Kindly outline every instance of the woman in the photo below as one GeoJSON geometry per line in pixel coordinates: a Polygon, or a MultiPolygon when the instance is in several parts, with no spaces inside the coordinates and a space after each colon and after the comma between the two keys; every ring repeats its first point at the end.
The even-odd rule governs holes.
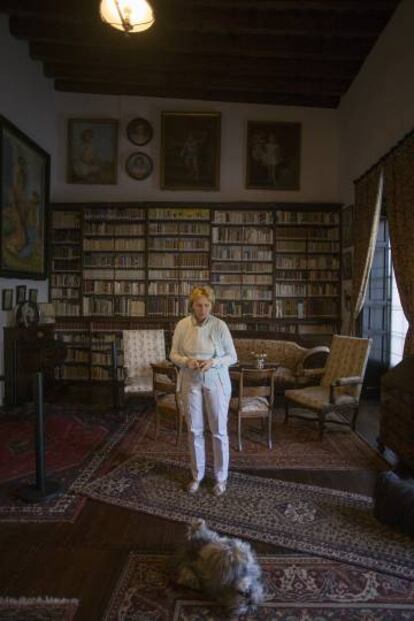
{"type": "Polygon", "coordinates": [[[228,473],[229,453],[229,445],[227,429],[228,410],[231,393],[231,384],[228,369],[229,365],[236,363],[237,356],[229,329],[223,321],[210,314],[214,301],[214,294],[211,287],[194,287],[189,298],[190,315],[179,321],[174,333],[170,358],[180,369],[180,381],[182,401],[185,411],[189,436],[191,460],[192,480],[187,488],[190,493],[196,493],[205,473],[204,410],[212,434],[213,444],[215,485],[214,490],[215,495],[220,496],[225,492],[228,473]]]}

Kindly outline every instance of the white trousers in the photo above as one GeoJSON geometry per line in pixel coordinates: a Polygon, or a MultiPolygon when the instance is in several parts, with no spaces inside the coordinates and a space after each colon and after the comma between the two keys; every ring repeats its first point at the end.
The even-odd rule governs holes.
{"type": "Polygon", "coordinates": [[[181,388],[181,397],[186,416],[186,420],[189,433],[189,444],[191,460],[191,468],[193,480],[200,481],[204,478],[206,458],[205,454],[204,421],[206,416],[212,436],[214,463],[214,475],[217,482],[225,482],[228,476],[229,454],[229,442],[227,429],[228,411],[231,392],[223,382],[216,370],[213,368],[204,373],[189,369],[182,369],[181,388]]]}

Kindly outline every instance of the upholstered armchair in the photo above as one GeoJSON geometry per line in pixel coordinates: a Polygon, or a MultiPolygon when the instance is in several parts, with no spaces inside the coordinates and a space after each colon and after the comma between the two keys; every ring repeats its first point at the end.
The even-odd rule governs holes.
{"type": "Polygon", "coordinates": [[[286,406],[285,413],[285,424],[290,416],[309,420],[309,416],[301,415],[289,410],[290,405],[317,413],[312,419],[318,421],[320,438],[322,439],[327,422],[350,425],[354,431],[359,409],[359,401],[371,344],[371,339],[334,335],[327,362],[318,385],[285,391],[286,406]]]}
{"type": "Polygon", "coordinates": [[[123,330],[123,356],[124,378],[124,394],[148,395],[152,394],[153,388],[153,375],[151,364],[158,364],[166,360],[164,330],[123,330]]]}

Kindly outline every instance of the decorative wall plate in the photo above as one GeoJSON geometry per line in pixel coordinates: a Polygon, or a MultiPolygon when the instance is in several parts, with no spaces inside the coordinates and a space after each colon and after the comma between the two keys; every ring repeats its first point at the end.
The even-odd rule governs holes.
{"type": "Polygon", "coordinates": [[[153,164],[152,160],[146,153],[140,152],[133,152],[128,158],[126,162],[126,171],[131,178],[138,180],[143,180],[149,177],[152,172],[153,168],[153,164]]]}
{"type": "Polygon", "coordinates": [[[153,131],[152,127],[149,122],[145,119],[141,118],[136,118],[128,123],[126,130],[128,138],[132,143],[138,146],[142,146],[146,144],[151,140],[153,135],[153,131]]]}

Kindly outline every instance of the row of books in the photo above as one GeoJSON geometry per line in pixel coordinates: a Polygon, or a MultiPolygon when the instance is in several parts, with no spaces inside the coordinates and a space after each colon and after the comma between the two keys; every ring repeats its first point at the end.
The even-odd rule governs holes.
{"type": "Polygon", "coordinates": [[[98,236],[109,236],[111,235],[115,237],[130,236],[145,236],[145,224],[129,223],[121,223],[99,222],[90,221],[85,224],[83,231],[83,235],[98,236]]]}
{"type": "Polygon", "coordinates": [[[83,296],[83,316],[111,316],[115,315],[140,317],[145,315],[145,301],[122,297],[117,298],[115,297],[106,298],[90,296],[83,296]]]}
{"type": "Polygon", "coordinates": [[[212,243],[236,243],[259,244],[264,244],[269,245],[273,244],[273,229],[261,227],[256,227],[234,227],[230,228],[222,227],[213,227],[212,232],[212,243]]]}
{"type": "Polygon", "coordinates": [[[124,206],[110,207],[104,206],[106,207],[90,207],[83,210],[85,220],[132,220],[145,220],[145,210],[141,208],[136,207],[124,206]]]}
{"type": "Polygon", "coordinates": [[[167,222],[163,223],[159,222],[151,222],[149,225],[149,235],[187,235],[210,236],[210,225],[205,223],[191,222],[167,222]]]}
{"type": "Polygon", "coordinates": [[[216,210],[214,214],[213,222],[217,224],[238,224],[242,225],[269,224],[273,224],[273,215],[271,211],[241,210],[236,211],[228,210],[230,211],[216,210]]]}
{"type": "Polygon", "coordinates": [[[91,238],[83,238],[83,251],[96,251],[100,252],[107,251],[133,251],[140,252],[145,251],[145,238],[103,238],[99,239],[91,238]]]}
{"type": "Polygon", "coordinates": [[[308,211],[286,210],[276,210],[276,223],[299,224],[313,224],[332,225],[334,226],[339,224],[339,213],[334,211],[308,211]]]}
{"type": "Polygon", "coordinates": [[[173,208],[163,207],[161,208],[150,208],[148,214],[149,220],[194,220],[199,221],[201,220],[210,221],[210,213],[209,209],[196,207],[192,208],[187,207],[183,208],[171,207],[173,208]]]}
{"type": "Polygon", "coordinates": [[[272,261],[272,251],[255,246],[215,246],[212,250],[212,258],[216,260],[246,261],[272,261]]]}
{"type": "Polygon", "coordinates": [[[149,250],[163,250],[187,252],[188,251],[198,251],[209,252],[209,240],[204,238],[155,238],[149,240],[149,250]]]}
{"type": "Polygon", "coordinates": [[[145,283],[141,282],[130,281],[86,280],[85,279],[83,291],[86,294],[99,294],[122,295],[142,296],[145,295],[145,283]]]}
{"type": "Polygon", "coordinates": [[[339,240],[339,231],[337,227],[333,228],[304,227],[296,226],[285,226],[280,228],[276,229],[276,236],[277,240],[286,238],[305,239],[316,239],[339,240]]]}
{"type": "Polygon", "coordinates": [[[257,284],[266,285],[272,285],[273,282],[271,274],[240,274],[236,273],[228,274],[213,273],[211,281],[213,285],[222,284],[237,284],[244,285],[248,284],[253,285],[257,284]]]}

